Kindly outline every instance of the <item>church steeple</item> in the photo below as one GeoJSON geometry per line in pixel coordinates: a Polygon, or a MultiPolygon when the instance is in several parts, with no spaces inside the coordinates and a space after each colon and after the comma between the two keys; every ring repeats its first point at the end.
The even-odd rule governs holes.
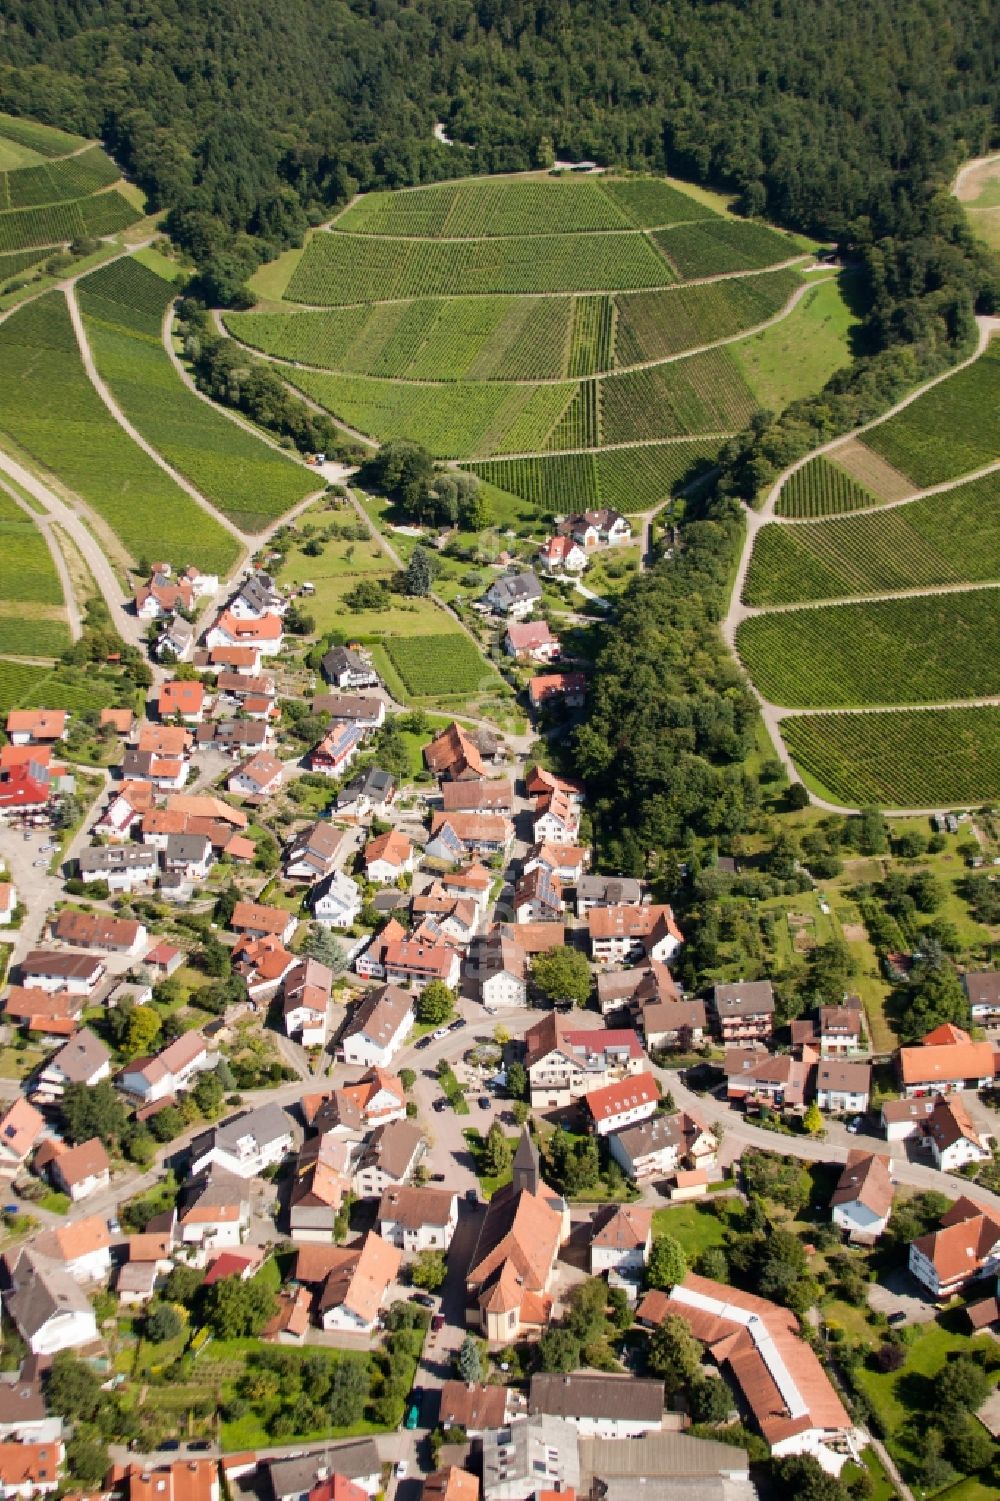
{"type": "Polygon", "coordinates": [[[537,1146],[525,1124],[513,1161],[513,1188],[515,1195],[525,1189],[533,1194],[538,1194],[542,1186],[540,1159],[537,1146]]]}

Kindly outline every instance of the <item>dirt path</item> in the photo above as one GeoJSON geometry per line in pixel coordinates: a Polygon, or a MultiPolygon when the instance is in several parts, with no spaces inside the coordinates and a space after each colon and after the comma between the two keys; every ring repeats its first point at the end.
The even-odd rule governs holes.
{"type": "Polygon", "coordinates": [[[915,491],[901,498],[824,516],[797,517],[774,514],[770,519],[775,523],[785,526],[798,526],[833,520],[850,520],[857,516],[861,516],[894,510],[933,495],[944,493],[984,478],[1000,469],[1000,459],[957,478],[915,491]]]}
{"type": "Polygon", "coordinates": [[[78,604],[67,564],[52,529],[51,518],[34,511],[16,492],[10,485],[0,479],[0,487],[37,527],[45,541],[62,587],[71,641],[78,641],[82,633],[82,622],[78,604]]]}
{"type": "Polygon", "coordinates": [[[952,194],[962,203],[972,202],[981,192],[982,184],[968,182],[981,170],[994,164],[1000,162],[1000,151],[972,159],[964,164],[956,174],[951,187],[952,194]]]}
{"type": "MultiPolygon", "coordinates": [[[[583,377],[558,376],[526,380],[503,380],[495,377],[497,383],[513,386],[539,386],[576,385],[582,380],[598,379],[637,372],[673,363],[747,339],[785,320],[806,294],[824,282],[818,279],[796,288],[784,306],[772,317],[738,332],[682,351],[632,364],[617,366],[593,372],[583,377]]],[[[277,365],[323,375],[348,375],[352,373],[310,364],[262,352],[227,329],[220,316],[217,325],[231,341],[240,347],[277,365]]],[[[402,376],[361,378],[377,378],[390,385],[454,388],[456,383],[434,379],[419,379],[402,376]]]]}
{"type": "MultiPolygon", "coordinates": [[[[776,479],[759,510],[746,509],[747,528],[727,612],[721,624],[724,639],[738,661],[735,642],[737,628],[742,620],[762,611],[745,605],[743,599],[751,559],[758,532],[770,522],[786,522],[775,514],[776,503],[788,479],[815,457],[829,452],[893,417],[938,384],[972,364],[983,354],[991,339],[1000,329],[1000,317],[979,317],[976,350],[956,365],[923,383],[878,417],[811,450],[786,468],[776,479]]],[[[822,708],[799,711],[784,710],[764,698],[748,673],[746,679],[758,702],[762,718],[777,755],[790,781],[805,786],[781,735],[781,720],[793,713],[863,712],[867,710],[826,710],[822,708]]],[[[920,496],[951,488],[1000,467],[1000,463],[993,463],[984,470],[906,498],[895,504],[907,504],[920,496]]],[[[938,592],[954,592],[952,585],[940,588],[905,591],[896,594],[853,597],[850,602],[868,602],[874,599],[913,596],[938,592]]],[[[811,802],[825,810],[848,815],[857,813],[860,809],[827,801],[807,788],[811,802]]],[[[922,816],[936,809],[892,809],[889,816],[922,816]]],[[[920,705],[921,708],[971,706],[974,701],[964,700],[957,704],[920,705]]],[[[901,710],[918,706],[892,706],[901,710]]],[[[958,588],[975,588],[983,585],[958,586],[958,588]]],[[[857,512],[839,513],[849,517],[857,512]]]]}
{"type": "Polygon", "coordinates": [[[936,584],[894,590],[794,602],[786,602],[762,606],[742,605],[742,620],[759,616],[852,605],[862,605],[910,598],[1000,589],[1000,581],[980,581],[936,584]]]}

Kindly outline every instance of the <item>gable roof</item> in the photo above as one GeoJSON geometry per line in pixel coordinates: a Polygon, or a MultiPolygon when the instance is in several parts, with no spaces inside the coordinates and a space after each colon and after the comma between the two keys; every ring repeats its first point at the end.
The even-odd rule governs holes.
{"type": "Polygon", "coordinates": [[[67,1186],[72,1187],[91,1177],[95,1177],[109,1171],[110,1164],[107,1152],[100,1138],[94,1137],[59,1154],[55,1161],[55,1169],[58,1175],[67,1186]]]}
{"type": "Polygon", "coordinates": [[[651,1231],[653,1209],[634,1205],[607,1205],[598,1210],[593,1222],[591,1240],[592,1246],[610,1249],[638,1249],[644,1247],[651,1231]]]}
{"type": "Polygon", "coordinates": [[[405,991],[393,985],[384,985],[370,990],[358,1004],[345,1031],[345,1037],[362,1034],[379,1046],[387,1046],[412,1008],[412,997],[405,991]]]}
{"type": "Polygon", "coordinates": [[[858,1149],[851,1149],[831,1199],[831,1208],[857,1202],[880,1218],[887,1216],[891,1210],[894,1194],[888,1157],[858,1149]]]}
{"type": "Polygon", "coordinates": [[[659,1099],[659,1088],[654,1075],[643,1073],[628,1077],[587,1093],[583,1098],[584,1105],[595,1122],[607,1120],[640,1105],[655,1104],[659,1099]]]}
{"type": "Polygon", "coordinates": [[[925,1040],[922,1046],[901,1048],[899,1052],[900,1073],[904,1084],[931,1083],[994,1077],[996,1067],[992,1043],[971,1041],[967,1040],[931,1045],[925,1040]]]}
{"type": "Polygon", "coordinates": [[[371,1323],[377,1315],[389,1286],[397,1276],[402,1260],[402,1253],[374,1231],[369,1231],[358,1253],[353,1253],[350,1260],[331,1270],[324,1283],[318,1302],[318,1311],[322,1314],[333,1307],[343,1306],[363,1323],[371,1323]]]}
{"type": "Polygon", "coordinates": [[[39,1111],[23,1096],[19,1095],[0,1119],[0,1146],[11,1154],[22,1159],[27,1155],[42,1129],[45,1121],[39,1111]]]}

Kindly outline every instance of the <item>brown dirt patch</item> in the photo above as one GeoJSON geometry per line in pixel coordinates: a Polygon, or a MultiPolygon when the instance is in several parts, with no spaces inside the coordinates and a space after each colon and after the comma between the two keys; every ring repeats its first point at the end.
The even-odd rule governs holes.
{"type": "Polygon", "coordinates": [[[830,460],[870,491],[875,498],[887,501],[901,500],[914,492],[914,485],[907,477],[858,439],[843,443],[828,455],[830,460]]]}

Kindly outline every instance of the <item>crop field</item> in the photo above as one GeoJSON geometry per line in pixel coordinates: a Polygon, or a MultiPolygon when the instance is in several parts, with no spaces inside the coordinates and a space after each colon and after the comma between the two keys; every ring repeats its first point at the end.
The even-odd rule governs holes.
{"type": "MultiPolygon", "coordinates": [[[[581,448],[596,447],[600,440],[599,383],[593,380],[581,383],[575,395],[552,430],[545,446],[555,451],[581,448]]],[[[506,447],[515,450],[522,445],[515,443],[512,435],[508,435],[512,439],[506,447]]]]}
{"type": "Polygon", "coordinates": [[[736,334],[776,316],[803,282],[793,267],[753,277],[736,278],[711,284],[678,287],[664,291],[620,295],[615,299],[617,314],[614,362],[621,367],[658,359],[736,334]]]}
{"type": "Polygon", "coordinates": [[[601,188],[619,205],[632,223],[641,228],[653,228],[715,217],[714,212],[701,201],[657,178],[643,177],[620,179],[601,177],[601,188]]]}
{"type": "Polygon", "coordinates": [[[727,349],[716,349],[668,364],[607,377],[601,381],[602,440],[607,444],[652,438],[665,438],[698,433],[730,433],[742,428],[758,404],[727,349]]]}
{"type": "Polygon", "coordinates": [[[288,380],[342,421],[382,441],[403,435],[419,442],[437,457],[461,457],[512,451],[527,451],[545,448],[548,436],[577,392],[576,383],[537,387],[486,382],[464,385],[400,384],[382,380],[289,369],[288,380]]]}
{"type": "Polygon", "coordinates": [[[74,200],[88,195],[117,181],[121,175],[117,167],[99,146],[94,146],[79,155],[0,173],[0,209],[14,209],[74,200]]]}
{"type": "Polygon", "coordinates": [[[428,187],[400,192],[372,193],[360,199],[337,220],[338,229],[372,235],[462,238],[513,237],[537,233],[562,233],[633,228],[633,216],[602,190],[597,180],[514,179],[482,180],[428,187]]]}
{"type": "Polygon", "coordinates": [[[922,488],[973,472],[1000,456],[996,417],[1000,409],[1000,341],[995,340],[978,360],[935,386],[890,419],[864,432],[864,443],[922,488]]]}
{"type": "Polygon", "coordinates": [[[408,692],[415,697],[423,697],[470,693],[486,683],[491,689],[496,686],[493,677],[473,643],[462,633],[456,632],[411,637],[387,636],[383,644],[393,665],[399,674],[408,692]]]}
{"type": "Polygon", "coordinates": [[[615,310],[611,299],[604,297],[579,297],[573,300],[573,316],[568,373],[575,376],[586,376],[610,369],[613,361],[615,310]]]}
{"type": "Polygon", "coordinates": [[[79,237],[113,234],[137,221],[140,215],[115,188],[70,202],[40,207],[7,210],[0,213],[0,253],[8,252],[37,246],[63,243],[79,237]]]}
{"type": "Polygon", "coordinates": [[[289,283],[287,296],[290,301],[327,305],[442,295],[618,290],[663,286],[675,280],[671,269],[644,234],[632,231],[618,234],[543,234],[508,238],[450,241],[363,238],[336,231],[313,235],[289,283]]]}
{"type": "Polygon", "coordinates": [[[51,607],[20,605],[5,600],[0,603],[0,652],[16,656],[58,657],[70,644],[70,634],[64,614],[51,607]]]}
{"type": "Polygon", "coordinates": [[[38,680],[46,675],[46,669],[37,665],[0,660],[0,713],[5,713],[12,708],[21,706],[32,692],[38,680]]]}
{"type": "Polygon", "coordinates": [[[963,582],[981,582],[1000,579],[1000,471],[978,480],[886,510],[792,526],[764,526],[756,540],[744,597],[752,605],[778,604],[963,582]]]}
{"type": "Polygon", "coordinates": [[[860,483],[824,456],[818,455],[794,472],[783,487],[776,505],[776,514],[791,517],[820,517],[867,507],[878,503],[878,499],[860,483]]]}
{"type": "Polygon", "coordinates": [[[0,492],[0,651],[30,655],[56,654],[70,644],[62,585],[46,542],[39,529],[21,507],[4,492],[0,492]]]}
{"type": "Polygon", "coordinates": [[[790,236],[756,222],[717,217],[654,232],[651,238],[683,279],[765,268],[806,254],[790,236]]]}
{"type": "Polygon", "coordinates": [[[53,127],[20,117],[0,112],[0,137],[14,142],[43,157],[59,157],[76,150],[85,144],[84,139],[53,127]]]}
{"type": "Polygon", "coordinates": [[[101,268],[78,285],[78,294],[91,347],[100,372],[124,411],[145,438],[218,509],[244,530],[259,531],[316,488],[315,477],[208,405],[185,386],[160,342],[162,316],[176,288],[130,257],[101,268]]]}
{"type": "Polygon", "coordinates": [[[945,807],[994,801],[1000,794],[1000,707],[974,707],[877,713],[803,715],[783,720],[781,729],[789,751],[804,774],[814,779],[836,800],[850,806],[877,805],[902,808],[945,807]]]}
{"type": "Polygon", "coordinates": [[[36,249],[27,250],[0,255],[0,286],[32,267],[47,259],[51,252],[47,249],[36,249]]]}
{"type": "Polygon", "coordinates": [[[0,713],[15,707],[39,707],[62,708],[72,712],[129,703],[128,695],[122,690],[125,680],[95,674],[86,670],[57,665],[53,668],[31,664],[0,660],[0,713]]]}
{"type": "Polygon", "coordinates": [[[0,429],[104,519],[133,557],[159,555],[178,563],[193,562],[205,571],[225,573],[238,556],[238,544],[131,441],[107,411],[85,374],[63,296],[53,291],[25,305],[0,324],[0,429]]]}
{"type": "Polygon", "coordinates": [[[573,299],[560,297],[533,299],[498,297],[432,299],[322,311],[225,313],[225,326],[236,338],[265,353],[307,365],[350,373],[438,380],[539,379],[564,377],[573,299]]]}
{"type": "Polygon", "coordinates": [[[646,510],[677,492],[711,465],[719,447],[715,441],[697,439],[584,454],[569,454],[484,462],[469,466],[482,481],[523,499],[542,513],[560,514],[583,508],[612,507],[627,515],[646,510]]]}
{"type": "Polygon", "coordinates": [[[743,621],[737,631],[737,650],[759,690],[770,702],[788,707],[844,707],[931,703],[1000,695],[1000,590],[977,590],[837,606],[819,606],[755,616],[743,621]]]}

